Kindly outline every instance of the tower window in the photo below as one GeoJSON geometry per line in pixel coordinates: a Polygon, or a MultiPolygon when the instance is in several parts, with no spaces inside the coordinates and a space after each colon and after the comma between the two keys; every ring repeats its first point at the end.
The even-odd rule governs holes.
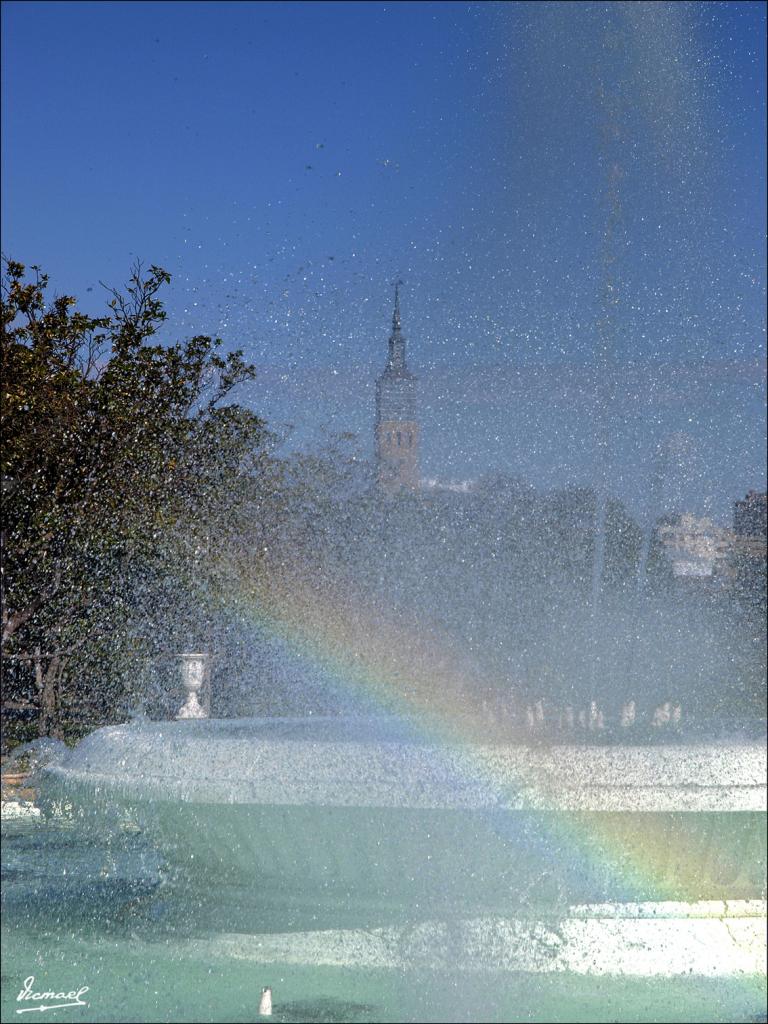
{"type": "Polygon", "coordinates": [[[408,437],[408,448],[412,447],[412,433],[408,431],[407,439],[408,437]]]}
{"type": "Polygon", "coordinates": [[[402,435],[400,431],[397,431],[397,445],[399,448],[402,444],[402,435]]]}

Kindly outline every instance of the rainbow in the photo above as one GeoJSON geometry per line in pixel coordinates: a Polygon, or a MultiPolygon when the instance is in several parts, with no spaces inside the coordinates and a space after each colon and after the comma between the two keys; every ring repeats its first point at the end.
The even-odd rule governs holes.
{"type": "MultiPolygon", "coordinates": [[[[392,610],[378,607],[349,579],[325,586],[283,573],[278,582],[261,575],[257,577],[241,568],[225,599],[230,612],[279,641],[315,671],[323,673],[344,690],[365,697],[384,713],[401,719],[426,742],[450,751],[468,781],[479,782],[492,794],[510,792],[510,777],[495,770],[479,746],[510,741],[509,731],[488,722],[477,693],[488,692],[487,680],[479,680],[465,657],[438,627],[417,628],[400,620],[392,610]]],[[[546,815],[536,836],[526,830],[525,841],[538,847],[545,863],[556,858],[560,849],[587,871],[596,871],[620,891],[633,891],[648,900],[700,899],[700,879],[707,860],[724,852],[713,848],[729,842],[729,829],[719,828],[703,847],[690,823],[691,815],[611,814],[557,812],[546,815]]],[[[508,817],[494,824],[495,831],[514,828],[508,817]]],[[[542,777],[536,785],[546,794],[548,780],[542,777]]]]}

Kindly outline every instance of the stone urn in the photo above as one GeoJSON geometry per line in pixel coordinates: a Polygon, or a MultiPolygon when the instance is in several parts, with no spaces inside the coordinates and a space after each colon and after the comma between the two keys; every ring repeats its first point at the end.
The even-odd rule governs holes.
{"type": "Polygon", "coordinates": [[[200,703],[198,695],[204,683],[207,656],[202,653],[185,653],[179,656],[182,668],[182,681],[186,694],[186,701],[176,715],[176,719],[203,719],[208,716],[200,703]]]}

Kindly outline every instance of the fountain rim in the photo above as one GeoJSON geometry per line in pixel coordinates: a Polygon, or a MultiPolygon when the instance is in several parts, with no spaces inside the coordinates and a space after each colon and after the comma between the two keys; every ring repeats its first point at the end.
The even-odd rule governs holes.
{"type": "Polygon", "coordinates": [[[62,760],[43,769],[46,777],[130,798],[238,805],[368,807],[437,810],[689,811],[766,811],[765,747],[755,742],[672,745],[579,745],[469,744],[462,748],[442,746],[425,738],[311,734],[307,727],[331,721],[348,730],[360,723],[332,716],[302,718],[203,719],[193,722],[164,721],[108,726],[89,735],[62,760]],[[282,725],[290,728],[273,736],[268,727],[282,725]]]}

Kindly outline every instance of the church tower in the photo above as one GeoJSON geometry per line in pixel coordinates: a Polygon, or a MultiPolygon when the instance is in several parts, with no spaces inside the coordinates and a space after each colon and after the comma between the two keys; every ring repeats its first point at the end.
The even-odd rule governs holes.
{"type": "Polygon", "coordinates": [[[399,281],[395,286],[395,301],[387,364],[376,385],[376,410],[375,435],[377,478],[380,487],[391,492],[404,488],[415,490],[419,488],[419,425],[416,419],[416,378],[408,369],[406,362],[405,340],[401,331],[399,281]]]}

